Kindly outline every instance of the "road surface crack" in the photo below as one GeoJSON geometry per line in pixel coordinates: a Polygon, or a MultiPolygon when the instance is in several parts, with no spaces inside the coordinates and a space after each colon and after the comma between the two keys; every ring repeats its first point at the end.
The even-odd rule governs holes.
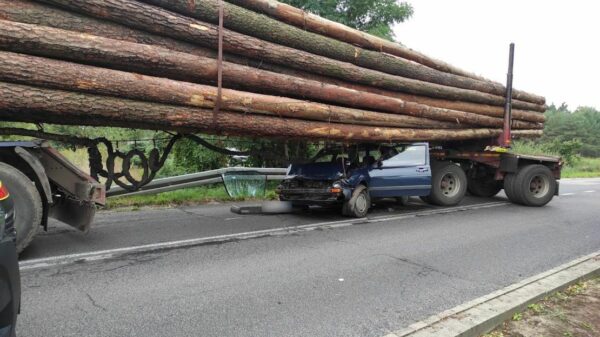
{"type": "Polygon", "coordinates": [[[106,308],[98,304],[90,294],[86,292],[87,293],[85,293],[87,297],[93,306],[102,310],[106,312],[107,311],[109,311],[106,308]]]}
{"type": "Polygon", "coordinates": [[[426,264],[417,262],[409,259],[396,256],[390,254],[380,253],[378,254],[374,254],[371,256],[383,256],[391,258],[402,262],[422,269],[422,271],[418,272],[418,276],[426,276],[431,272],[440,274],[447,277],[461,280],[469,282],[476,282],[476,281],[465,278],[449,273],[426,264]]]}

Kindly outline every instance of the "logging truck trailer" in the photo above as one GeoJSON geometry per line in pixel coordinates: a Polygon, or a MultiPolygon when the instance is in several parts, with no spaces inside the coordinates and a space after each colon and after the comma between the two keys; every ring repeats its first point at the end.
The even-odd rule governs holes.
{"type": "Polygon", "coordinates": [[[355,217],[365,217],[373,203],[385,198],[396,198],[402,203],[410,196],[417,196],[427,203],[440,206],[453,206],[460,203],[467,192],[478,197],[493,197],[503,189],[511,202],[527,206],[545,206],[558,192],[562,164],[559,158],[540,156],[521,155],[508,152],[505,148],[486,145],[482,143],[460,144],[445,144],[414,143],[410,144],[357,144],[349,145],[337,144],[324,148],[309,163],[293,164],[289,167],[286,177],[277,188],[280,200],[290,202],[295,206],[326,205],[340,207],[344,215],[355,217]]]}
{"type": "Polygon", "coordinates": [[[381,198],[395,198],[405,201],[408,196],[418,196],[428,203],[441,206],[451,206],[459,204],[467,193],[481,197],[493,197],[503,189],[511,202],[527,206],[545,206],[559,191],[559,180],[561,176],[562,160],[555,157],[523,155],[510,152],[512,137],[512,94],[514,51],[514,44],[510,45],[503,129],[498,139],[455,142],[400,144],[364,144],[348,146],[339,145],[322,151],[309,163],[291,165],[287,176],[277,188],[281,200],[288,201],[299,205],[326,204],[340,204],[343,214],[356,217],[365,217],[374,199],[381,198]]]}
{"type": "Polygon", "coordinates": [[[26,142],[0,142],[0,180],[6,185],[14,199],[16,217],[15,224],[17,231],[17,251],[22,251],[31,241],[41,228],[47,229],[48,218],[52,217],[81,231],[88,231],[93,221],[97,206],[103,206],[105,202],[105,187],[90,176],[71,163],[55,149],[51,147],[44,141],[28,141],[26,142]]]}

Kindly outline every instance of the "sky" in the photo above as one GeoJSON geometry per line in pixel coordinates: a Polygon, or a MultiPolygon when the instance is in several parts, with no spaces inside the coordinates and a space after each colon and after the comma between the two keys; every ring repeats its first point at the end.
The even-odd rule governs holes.
{"type": "Polygon", "coordinates": [[[510,42],[515,42],[514,88],[545,96],[548,103],[560,104],[566,102],[571,110],[581,106],[590,106],[600,109],[600,22],[598,18],[600,10],[600,1],[573,0],[569,1],[503,0],[401,0],[412,4],[415,14],[407,21],[396,26],[394,30],[397,40],[409,47],[466,70],[505,84],[508,64],[508,50],[510,42]]]}

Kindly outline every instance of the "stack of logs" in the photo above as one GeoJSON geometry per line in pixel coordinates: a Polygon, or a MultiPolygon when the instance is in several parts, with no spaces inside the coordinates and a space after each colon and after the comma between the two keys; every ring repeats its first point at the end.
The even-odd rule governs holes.
{"type": "MultiPolygon", "coordinates": [[[[404,47],[303,12],[293,7],[267,0],[0,0],[0,119],[13,121],[121,127],[262,137],[320,139],[343,141],[446,141],[491,138],[501,134],[505,89],[503,85],[469,73],[404,47]],[[223,56],[222,62],[217,61],[220,36],[223,56]],[[223,90],[219,96],[217,79],[221,72],[223,90]],[[223,30],[219,26],[221,10],[222,16],[223,30]]],[[[539,136],[543,127],[545,104],[543,97],[516,90],[513,94],[513,125],[515,136],[539,136]]]]}

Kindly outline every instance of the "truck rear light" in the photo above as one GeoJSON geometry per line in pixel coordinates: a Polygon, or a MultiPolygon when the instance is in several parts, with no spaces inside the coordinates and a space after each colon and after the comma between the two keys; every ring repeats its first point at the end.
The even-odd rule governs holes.
{"type": "Polygon", "coordinates": [[[7,199],[9,197],[9,193],[5,186],[0,181],[0,201],[7,199]]]}

